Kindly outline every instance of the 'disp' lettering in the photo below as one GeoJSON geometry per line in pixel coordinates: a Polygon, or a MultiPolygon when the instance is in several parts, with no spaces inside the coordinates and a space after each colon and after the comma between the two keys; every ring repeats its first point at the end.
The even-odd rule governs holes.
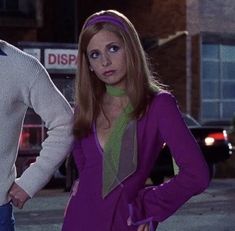
{"type": "Polygon", "coordinates": [[[48,64],[51,65],[55,64],[62,65],[76,65],[77,63],[77,59],[76,55],[70,54],[48,54],[48,64]]]}

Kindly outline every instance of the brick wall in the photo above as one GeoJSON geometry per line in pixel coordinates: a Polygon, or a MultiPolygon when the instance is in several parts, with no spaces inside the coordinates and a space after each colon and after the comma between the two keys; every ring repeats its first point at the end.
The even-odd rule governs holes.
{"type": "Polygon", "coordinates": [[[169,86],[169,88],[176,97],[179,102],[182,111],[186,112],[186,54],[186,35],[172,41],[156,50],[153,55],[153,59],[156,67],[157,72],[161,81],[169,86]]]}
{"type": "Polygon", "coordinates": [[[222,33],[234,33],[235,31],[235,1],[233,0],[200,0],[199,3],[200,23],[200,27],[201,31],[213,32],[222,33]]]}

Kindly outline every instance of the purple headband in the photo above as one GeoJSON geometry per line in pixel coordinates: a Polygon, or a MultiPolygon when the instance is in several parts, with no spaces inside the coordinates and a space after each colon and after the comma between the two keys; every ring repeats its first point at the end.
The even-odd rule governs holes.
{"type": "Polygon", "coordinates": [[[86,28],[97,23],[102,22],[108,22],[113,24],[126,31],[127,31],[127,27],[126,26],[121,20],[116,17],[114,17],[110,15],[97,15],[92,18],[85,24],[84,28],[86,28]]]}

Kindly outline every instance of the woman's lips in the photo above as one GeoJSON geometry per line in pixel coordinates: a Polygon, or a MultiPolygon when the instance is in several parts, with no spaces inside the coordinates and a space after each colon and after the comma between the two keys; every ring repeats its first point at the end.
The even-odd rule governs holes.
{"type": "Polygon", "coordinates": [[[113,75],[115,71],[113,70],[108,70],[110,71],[106,71],[102,74],[107,77],[113,75]]]}

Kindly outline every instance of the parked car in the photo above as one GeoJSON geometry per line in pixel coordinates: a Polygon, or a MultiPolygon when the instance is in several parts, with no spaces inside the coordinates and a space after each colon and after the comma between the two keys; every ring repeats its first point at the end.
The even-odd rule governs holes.
{"type": "Polygon", "coordinates": [[[204,121],[202,124],[202,126],[211,127],[218,127],[223,128],[227,131],[231,131],[232,129],[232,121],[230,120],[211,120],[207,121],[204,121]]]}
{"type": "MultiPolygon", "coordinates": [[[[232,154],[232,146],[229,142],[227,136],[227,132],[224,128],[220,127],[203,126],[188,114],[182,114],[183,117],[188,127],[191,131],[199,145],[201,149],[209,168],[210,174],[213,178],[215,169],[215,164],[221,161],[228,159],[232,154]]],[[[155,164],[151,172],[150,177],[153,183],[156,184],[162,183],[165,177],[170,177],[174,175],[172,156],[168,147],[166,143],[163,148],[158,159],[157,159],[155,164]]]]}

